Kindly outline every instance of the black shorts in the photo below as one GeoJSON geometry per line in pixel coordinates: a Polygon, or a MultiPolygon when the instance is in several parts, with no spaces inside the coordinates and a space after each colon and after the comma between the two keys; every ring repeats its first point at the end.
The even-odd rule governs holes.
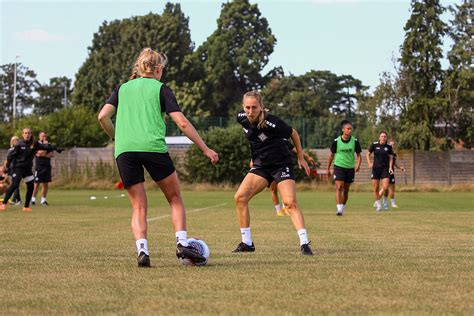
{"type": "Polygon", "coordinates": [[[390,174],[389,173],[389,169],[387,168],[372,168],[371,179],[374,180],[378,180],[386,178],[389,178],[390,174]]]}
{"type": "Polygon", "coordinates": [[[21,178],[17,181],[22,181],[20,180],[24,178],[25,182],[29,182],[34,180],[34,177],[31,169],[25,169],[17,168],[12,170],[14,171],[12,173],[11,171],[12,180],[14,183],[15,179],[21,178]]]}
{"type": "Polygon", "coordinates": [[[138,152],[126,152],[119,155],[116,159],[116,161],[121,178],[125,189],[135,184],[141,183],[145,181],[143,168],[145,168],[154,181],[159,181],[171,175],[176,170],[168,153],[138,152]]]}
{"type": "Polygon", "coordinates": [[[334,173],[333,177],[335,181],[343,181],[346,183],[352,183],[354,182],[355,174],[355,169],[353,168],[349,169],[335,166],[334,169],[334,173]]]}
{"type": "Polygon", "coordinates": [[[36,168],[35,175],[35,179],[34,179],[36,183],[47,183],[52,181],[52,177],[51,174],[52,174],[51,170],[52,170],[51,166],[39,166],[36,168]]]}
{"type": "Polygon", "coordinates": [[[389,175],[389,183],[391,184],[395,184],[395,178],[394,173],[393,173],[389,175]]]}
{"type": "Polygon", "coordinates": [[[281,182],[285,180],[294,180],[296,179],[294,171],[293,166],[289,165],[287,166],[281,166],[259,167],[255,167],[250,169],[249,173],[255,174],[262,177],[266,179],[268,183],[267,188],[274,181],[277,183],[281,182]]]}

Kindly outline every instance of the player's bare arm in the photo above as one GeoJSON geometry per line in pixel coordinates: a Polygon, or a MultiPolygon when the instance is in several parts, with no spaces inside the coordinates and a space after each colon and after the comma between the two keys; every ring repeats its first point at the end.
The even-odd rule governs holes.
{"type": "Polygon", "coordinates": [[[110,139],[114,139],[115,135],[115,129],[112,120],[113,115],[115,115],[116,111],[116,107],[111,104],[105,104],[99,114],[98,117],[99,122],[102,128],[107,134],[110,138],[110,139]]]}

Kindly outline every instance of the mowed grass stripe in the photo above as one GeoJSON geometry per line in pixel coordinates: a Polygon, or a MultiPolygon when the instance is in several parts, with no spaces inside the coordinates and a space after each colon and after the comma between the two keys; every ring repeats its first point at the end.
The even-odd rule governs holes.
{"type": "MultiPolygon", "coordinates": [[[[313,259],[299,256],[298,238],[289,218],[275,217],[269,193],[261,193],[251,203],[251,227],[257,251],[251,254],[234,254],[230,252],[241,239],[233,201],[233,192],[182,192],[188,213],[189,236],[201,237],[211,248],[210,265],[201,268],[180,266],[176,260],[174,235],[170,218],[164,218],[149,225],[149,239],[153,269],[136,269],[134,242],[130,229],[130,207],[127,198],[113,198],[120,191],[60,191],[52,190],[49,199],[52,205],[48,208],[36,207],[31,214],[23,214],[18,207],[10,207],[7,212],[0,213],[0,304],[4,314],[78,314],[215,314],[313,314],[328,313],[373,314],[388,313],[473,314],[473,193],[400,193],[397,198],[401,208],[380,214],[374,212],[370,193],[352,193],[345,217],[335,217],[334,193],[298,191],[298,197],[316,255],[313,259]],[[190,211],[226,203],[202,212],[190,211]],[[97,200],[90,200],[91,195],[97,196],[97,200]]],[[[161,193],[152,190],[149,194],[149,218],[169,216],[169,207],[161,193]]]]}

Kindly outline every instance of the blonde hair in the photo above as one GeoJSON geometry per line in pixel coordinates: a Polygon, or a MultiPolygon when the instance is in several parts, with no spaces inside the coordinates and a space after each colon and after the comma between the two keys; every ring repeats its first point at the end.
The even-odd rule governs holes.
{"type": "Polygon", "coordinates": [[[150,48],[144,48],[140,53],[134,64],[133,68],[132,73],[129,79],[132,80],[136,78],[140,77],[144,74],[152,74],[155,70],[155,69],[160,67],[163,68],[167,65],[168,59],[166,55],[155,51],[150,48]]]}
{"type": "Polygon", "coordinates": [[[254,90],[248,92],[244,94],[243,99],[247,97],[251,97],[256,99],[260,105],[262,109],[262,110],[259,115],[257,127],[260,129],[267,127],[266,122],[266,113],[267,111],[263,102],[261,94],[258,91],[254,90]]]}
{"type": "Polygon", "coordinates": [[[15,146],[19,139],[20,138],[16,136],[12,136],[10,142],[10,147],[14,147],[15,146]]]}

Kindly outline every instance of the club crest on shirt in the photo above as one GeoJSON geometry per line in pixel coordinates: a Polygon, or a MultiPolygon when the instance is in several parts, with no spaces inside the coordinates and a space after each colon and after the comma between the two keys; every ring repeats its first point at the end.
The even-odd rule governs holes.
{"type": "Polygon", "coordinates": [[[386,151],[388,151],[388,148],[386,147],[383,149],[386,151]]]}
{"type": "Polygon", "coordinates": [[[263,133],[262,133],[258,135],[258,137],[262,142],[266,140],[267,139],[269,138],[263,133]]]}

